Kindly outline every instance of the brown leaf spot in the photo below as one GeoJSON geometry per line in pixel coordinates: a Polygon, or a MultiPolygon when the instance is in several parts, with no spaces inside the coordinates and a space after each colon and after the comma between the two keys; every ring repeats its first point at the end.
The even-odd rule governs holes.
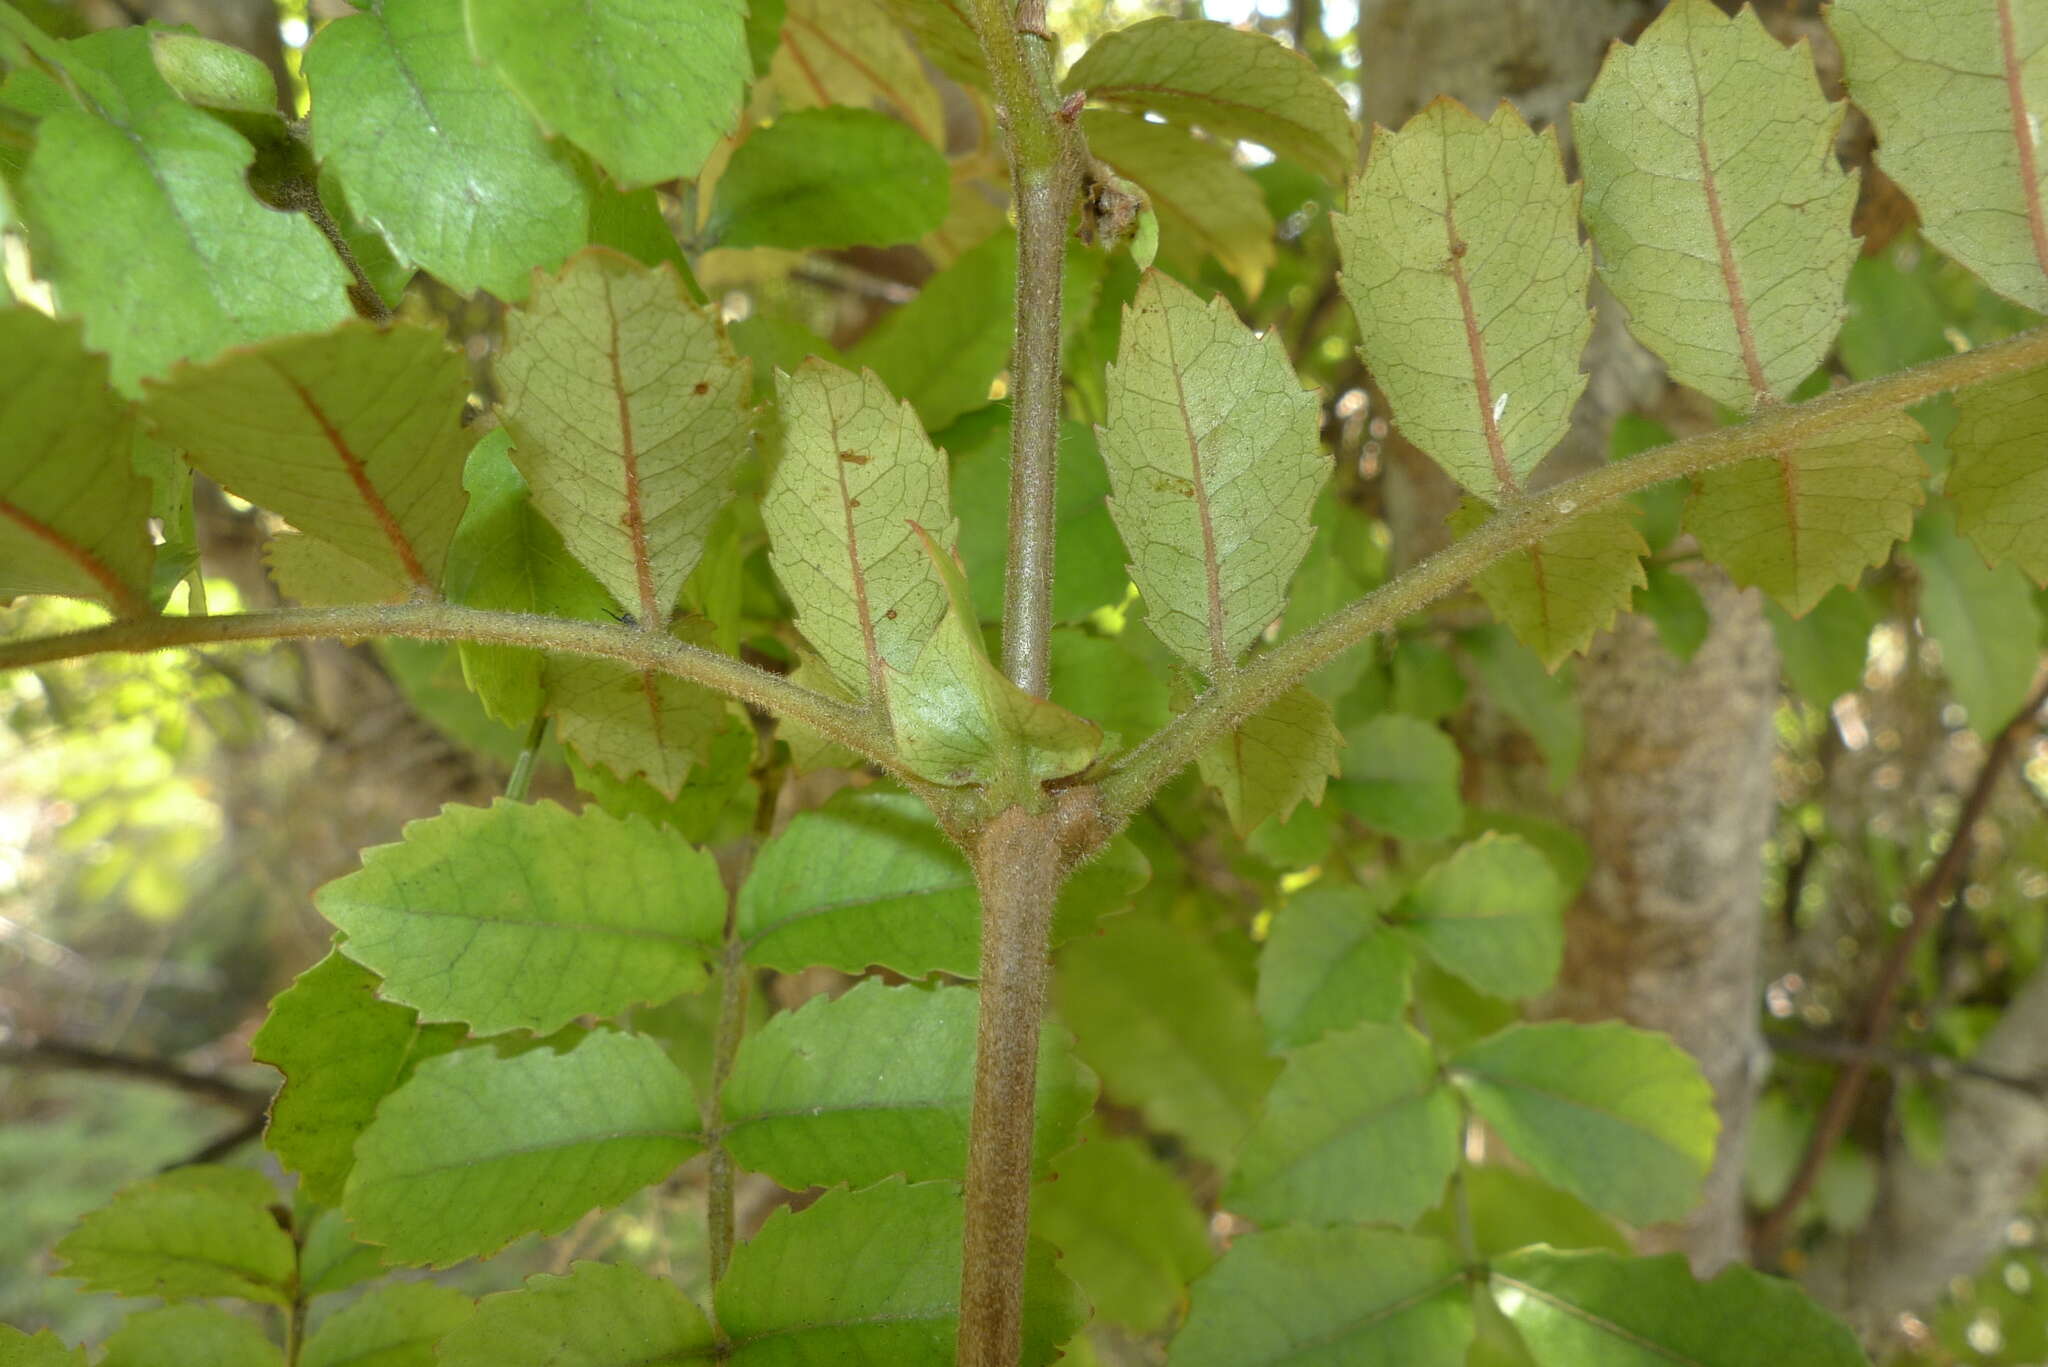
{"type": "Polygon", "coordinates": [[[850,450],[843,450],[838,453],[839,459],[845,462],[860,465],[869,464],[869,457],[854,452],[850,450]]]}
{"type": "Polygon", "coordinates": [[[894,609],[890,609],[885,614],[885,619],[890,620],[897,620],[898,612],[894,609]]]}
{"type": "Polygon", "coordinates": [[[693,393],[697,395],[702,395],[708,392],[710,387],[707,381],[698,381],[693,388],[693,393]]]}
{"type": "Polygon", "coordinates": [[[859,498],[850,498],[848,501],[849,508],[856,509],[860,508],[861,504],[859,498]]]}

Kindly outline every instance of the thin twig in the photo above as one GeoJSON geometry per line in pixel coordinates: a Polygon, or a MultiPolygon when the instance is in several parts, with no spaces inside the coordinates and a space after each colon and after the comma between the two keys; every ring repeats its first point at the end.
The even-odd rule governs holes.
{"type": "Polygon", "coordinates": [[[267,1123],[267,1115],[261,1110],[247,1117],[234,1128],[182,1158],[162,1166],[158,1171],[162,1173],[185,1167],[215,1162],[261,1136],[267,1123]]]}
{"type": "MultiPolygon", "coordinates": [[[[1973,833],[2015,749],[2039,723],[2039,713],[2048,703],[2048,677],[2044,677],[2023,707],[1991,742],[1965,799],[1947,845],[1936,864],[1908,896],[1909,923],[1894,941],[1877,975],[1854,1038],[1867,1049],[1879,1046],[1888,1038],[1898,1016],[1899,1002],[1916,948],[1938,920],[1951,888],[1963,871],[1975,846],[1973,833]]],[[[1866,1053],[1851,1057],[1836,1077],[1790,1183],[1778,1201],[1757,1224],[1751,1238],[1752,1258],[1760,1266],[1773,1266],[1791,1232],[1795,1215],[1817,1182],[1826,1160],[1845,1134],[1873,1065],[1873,1055],[1866,1053]]]]}
{"type": "Polygon", "coordinates": [[[169,1060],[128,1053],[102,1050],[47,1038],[36,1038],[25,1044],[0,1046],[0,1064],[89,1072],[151,1082],[181,1090],[197,1098],[260,1115],[270,1102],[271,1092],[215,1075],[190,1071],[169,1060]]]}
{"type": "Polygon", "coordinates": [[[1965,1060],[1921,1050],[1899,1049],[1850,1038],[1790,1034],[1766,1037],[1772,1052],[1845,1063],[1862,1062],[1896,1072],[1915,1072],[1942,1079],[1961,1078],[1985,1082],[2037,1097],[2048,1097],[2048,1072],[2020,1076],[1982,1067],[1965,1060]]]}

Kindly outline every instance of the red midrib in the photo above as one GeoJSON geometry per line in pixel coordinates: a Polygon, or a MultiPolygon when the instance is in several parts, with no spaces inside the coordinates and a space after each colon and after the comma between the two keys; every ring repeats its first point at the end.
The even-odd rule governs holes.
{"type": "Polygon", "coordinates": [[[0,514],[77,565],[91,578],[104,589],[120,615],[131,615],[141,612],[142,603],[131,588],[101,559],[86,547],[31,514],[10,500],[0,497],[0,514]]]}
{"type": "Polygon", "coordinates": [[[2041,200],[2032,126],[2028,116],[2011,0],[1997,0],[1997,14],[2005,80],[2024,199],[2036,260],[2048,272],[2048,223],[2041,200]]]}
{"type": "Polygon", "coordinates": [[[417,585],[431,589],[433,585],[414,547],[369,477],[363,462],[311,392],[297,379],[272,360],[271,364],[281,378],[296,395],[320,428],[361,498],[394,550],[407,577],[417,585]]]}
{"type": "Polygon", "coordinates": [[[625,523],[629,538],[639,604],[638,626],[645,631],[665,631],[668,617],[655,593],[642,504],[634,425],[622,369],[617,308],[606,283],[606,308],[609,325],[609,362],[615,395],[625,504],[625,523]]]}
{"type": "Polygon", "coordinates": [[[1708,146],[1705,124],[1705,91],[1700,87],[1696,60],[1693,69],[1696,98],[1696,145],[1706,206],[1714,235],[1724,287],[1729,299],[1740,351],[1748,381],[1758,402],[1773,397],[1773,392],[1763,370],[1755,339],[1744,287],[1726,226],[1708,146]]]}
{"type": "Polygon", "coordinates": [[[1449,144],[1446,138],[1443,142],[1443,163],[1445,202],[1443,215],[1451,273],[1460,305],[1468,351],[1475,379],[1476,395],[1482,429],[1495,478],[1502,490],[1511,495],[1519,491],[1500,436],[1484,342],[1464,265],[1467,245],[1460,237],[1456,225],[1449,161],[1449,144]]]}

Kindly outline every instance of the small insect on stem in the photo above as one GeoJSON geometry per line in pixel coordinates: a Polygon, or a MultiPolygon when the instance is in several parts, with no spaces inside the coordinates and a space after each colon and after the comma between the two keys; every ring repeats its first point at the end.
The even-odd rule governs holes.
{"type": "Polygon", "coordinates": [[[623,610],[607,607],[605,610],[608,615],[618,622],[630,627],[637,628],[639,624],[634,614],[623,610]]]}

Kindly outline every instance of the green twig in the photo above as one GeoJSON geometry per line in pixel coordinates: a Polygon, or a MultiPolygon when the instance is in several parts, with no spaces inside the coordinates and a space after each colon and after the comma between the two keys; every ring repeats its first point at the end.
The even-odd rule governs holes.
{"type": "Polygon", "coordinates": [[[504,796],[514,802],[524,802],[530,788],[540,750],[544,744],[549,726],[549,717],[544,713],[539,713],[534,718],[506,785],[504,796]]]}

